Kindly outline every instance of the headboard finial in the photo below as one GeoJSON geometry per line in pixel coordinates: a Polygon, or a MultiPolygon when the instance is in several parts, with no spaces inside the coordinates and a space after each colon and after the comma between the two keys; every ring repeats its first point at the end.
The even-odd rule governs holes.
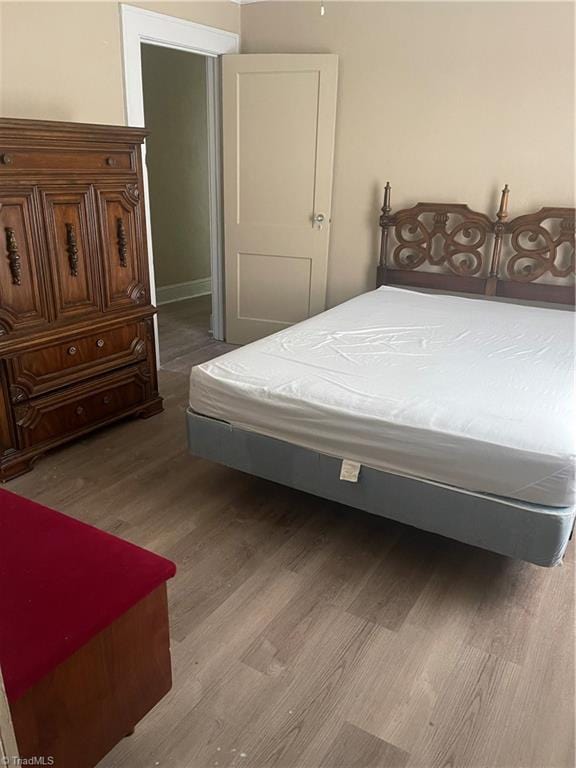
{"type": "Polygon", "coordinates": [[[501,194],[500,206],[497,213],[497,217],[500,222],[504,222],[508,215],[508,206],[509,194],[510,190],[506,183],[501,194]]]}
{"type": "Polygon", "coordinates": [[[390,204],[391,186],[389,181],[387,181],[384,190],[384,200],[382,210],[382,214],[389,214],[391,209],[390,204]]]}
{"type": "Polygon", "coordinates": [[[508,216],[509,187],[506,183],[501,193],[500,205],[496,215],[498,220],[494,223],[494,240],[490,265],[490,269],[485,291],[486,295],[492,296],[496,294],[498,274],[500,269],[500,263],[502,248],[502,240],[505,230],[505,223],[508,216]]]}
{"type": "Polygon", "coordinates": [[[389,181],[387,181],[384,188],[384,197],[382,209],[381,208],[380,225],[382,231],[380,251],[377,274],[377,286],[384,285],[385,279],[387,253],[388,233],[389,229],[393,224],[393,216],[391,216],[391,186],[389,181]]]}

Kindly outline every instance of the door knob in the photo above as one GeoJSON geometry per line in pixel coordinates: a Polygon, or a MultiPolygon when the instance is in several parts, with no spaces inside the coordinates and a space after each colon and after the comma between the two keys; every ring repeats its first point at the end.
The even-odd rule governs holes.
{"type": "Polygon", "coordinates": [[[314,214],[312,219],[313,223],[313,227],[319,230],[321,230],[324,222],[325,220],[325,215],[322,213],[316,213],[318,214],[314,214]]]}

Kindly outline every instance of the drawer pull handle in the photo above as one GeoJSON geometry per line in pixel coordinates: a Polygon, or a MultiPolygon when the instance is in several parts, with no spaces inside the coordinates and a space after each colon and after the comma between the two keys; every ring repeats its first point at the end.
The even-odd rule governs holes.
{"type": "Polygon", "coordinates": [[[5,165],[9,165],[12,164],[13,160],[12,156],[6,153],[3,153],[0,157],[1,162],[5,165]]]}
{"type": "Polygon", "coordinates": [[[123,217],[116,218],[117,240],[119,259],[120,266],[127,269],[127,239],[123,217]]]}
{"type": "Polygon", "coordinates": [[[111,397],[107,395],[103,397],[103,403],[106,405],[110,404],[111,400],[111,397]]]}
{"type": "Polygon", "coordinates": [[[76,277],[78,276],[78,253],[76,235],[75,229],[73,223],[65,223],[66,233],[66,251],[68,255],[71,276],[76,277]]]}
{"type": "Polygon", "coordinates": [[[76,409],[76,413],[79,417],[80,416],[84,414],[84,409],[82,406],[78,406],[76,409]]]}
{"type": "Polygon", "coordinates": [[[77,352],[77,347],[75,346],[70,346],[67,351],[68,354],[72,356],[76,354],[77,352]]]}
{"type": "Polygon", "coordinates": [[[15,233],[14,229],[10,227],[5,227],[6,240],[6,244],[8,255],[9,267],[12,279],[12,283],[17,286],[21,285],[21,260],[15,233]]]}
{"type": "Polygon", "coordinates": [[[103,348],[105,344],[105,343],[104,339],[98,339],[96,343],[96,346],[99,348],[103,348]]]}
{"type": "Polygon", "coordinates": [[[106,160],[106,165],[110,167],[115,167],[117,164],[117,162],[115,158],[113,157],[107,157],[106,160]]]}

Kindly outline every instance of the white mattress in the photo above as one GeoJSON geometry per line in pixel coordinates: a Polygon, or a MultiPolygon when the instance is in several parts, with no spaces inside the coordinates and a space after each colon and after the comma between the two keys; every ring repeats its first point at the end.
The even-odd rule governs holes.
{"type": "Polygon", "coordinates": [[[266,435],[392,473],[431,480],[475,492],[493,494],[547,506],[573,506],[575,499],[574,465],[576,412],[574,392],[574,315],[569,312],[385,287],[358,297],[295,326],[193,368],[191,375],[190,404],[193,411],[266,435]]]}

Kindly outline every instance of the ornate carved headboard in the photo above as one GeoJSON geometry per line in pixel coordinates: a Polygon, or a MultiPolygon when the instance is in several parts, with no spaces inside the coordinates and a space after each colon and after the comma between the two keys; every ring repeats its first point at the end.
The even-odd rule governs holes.
{"type": "Polygon", "coordinates": [[[573,208],[545,207],[537,212],[517,217],[506,225],[506,248],[500,266],[498,278],[497,294],[504,297],[532,299],[538,292],[541,300],[568,304],[574,303],[575,247],[575,212],[573,208]]]}
{"type": "Polygon", "coordinates": [[[391,187],[387,182],[380,222],[382,237],[377,279],[378,285],[391,284],[564,304],[575,304],[575,212],[573,208],[550,207],[507,221],[509,190],[506,185],[502,192],[500,206],[495,219],[461,204],[421,203],[392,214],[390,205],[391,187]]]}

